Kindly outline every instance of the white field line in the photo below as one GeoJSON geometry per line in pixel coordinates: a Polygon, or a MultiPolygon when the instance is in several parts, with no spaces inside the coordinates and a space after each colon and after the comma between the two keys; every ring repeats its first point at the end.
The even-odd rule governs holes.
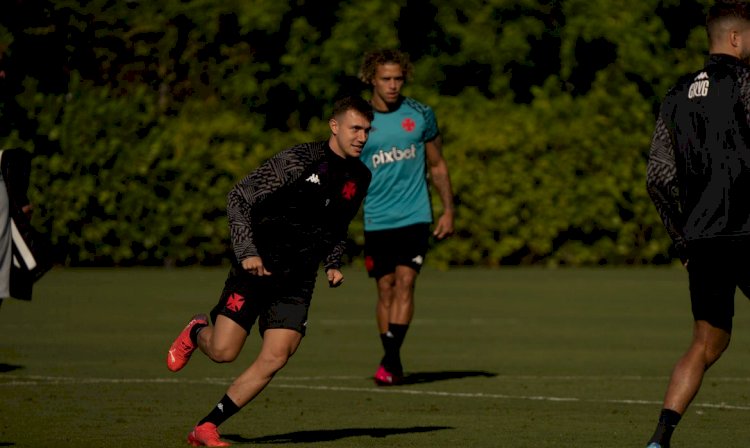
{"type": "MultiPolygon", "coordinates": [[[[512,395],[487,393],[449,392],[411,389],[404,387],[358,387],[292,384],[281,384],[285,381],[331,380],[354,379],[361,380],[361,377],[350,377],[332,376],[328,377],[279,377],[268,386],[274,388],[297,389],[342,392],[353,392],[377,394],[394,394],[456,398],[514,400],[560,402],[598,403],[632,405],[660,405],[662,401],[648,400],[614,399],[592,399],[586,398],[525,395],[512,395]]],[[[177,384],[228,385],[233,381],[229,378],[211,378],[193,379],[171,378],[84,378],[72,377],[3,375],[0,380],[10,379],[10,381],[0,381],[0,387],[74,384],[177,384]]],[[[750,406],[736,405],[724,403],[693,403],[690,407],[750,411],[750,406]]],[[[512,378],[557,379],[593,379],[585,376],[567,377],[521,376],[512,378]]],[[[730,381],[749,381],[744,378],[723,378],[730,381]]],[[[631,379],[648,379],[645,377],[621,377],[631,379]]],[[[712,378],[716,381],[722,379],[712,378]]]]}

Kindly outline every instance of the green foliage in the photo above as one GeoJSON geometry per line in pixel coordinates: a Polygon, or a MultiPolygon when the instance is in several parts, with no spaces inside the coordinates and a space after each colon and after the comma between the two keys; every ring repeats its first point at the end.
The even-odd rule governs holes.
{"type": "Polygon", "coordinates": [[[236,181],[276,151],[261,143],[255,144],[262,134],[258,123],[247,117],[222,108],[219,102],[187,101],[176,116],[167,117],[159,112],[158,94],[143,86],[130,92],[128,97],[116,96],[108,87],[92,87],[79,82],[63,97],[45,97],[51,104],[38,105],[44,111],[39,115],[40,133],[59,143],[60,151],[45,159],[37,159],[34,184],[47,186],[33,195],[38,198],[40,212],[55,244],[64,245],[71,264],[111,263],[181,263],[214,261],[226,251],[227,227],[225,212],[226,195],[236,181]]]}
{"type": "MultiPolygon", "coordinates": [[[[226,195],[232,185],[274,153],[296,143],[326,138],[330,100],[344,91],[368,94],[356,77],[362,53],[376,47],[401,47],[412,55],[417,71],[404,92],[433,106],[437,112],[458,206],[455,237],[435,246],[428,260],[438,265],[563,264],[645,263],[668,260],[670,243],[645,191],[645,164],[656,109],[662,96],[680,74],[699,68],[707,48],[702,15],[708,1],[501,0],[337,1],[324,8],[311,2],[179,0],[157,2],[46,0],[18,3],[18,10],[0,17],[0,60],[8,75],[0,106],[0,147],[23,147],[35,154],[31,196],[36,205],[35,224],[48,231],[63,263],[73,265],[218,263],[227,255],[226,195]]],[[[361,244],[361,221],[354,221],[350,236],[361,244]]],[[[442,210],[435,196],[435,212],[442,210]]]]}

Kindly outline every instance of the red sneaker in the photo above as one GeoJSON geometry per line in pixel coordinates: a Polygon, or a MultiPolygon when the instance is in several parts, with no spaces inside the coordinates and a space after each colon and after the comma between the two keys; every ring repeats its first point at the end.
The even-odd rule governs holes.
{"type": "Polygon", "coordinates": [[[383,365],[380,365],[374,377],[375,383],[379,386],[387,386],[400,384],[402,380],[401,376],[396,375],[389,372],[385,369],[383,365]]]}
{"type": "Polygon", "coordinates": [[[231,444],[220,440],[217,428],[213,423],[207,422],[195,427],[188,436],[187,441],[190,445],[195,446],[222,447],[232,446],[231,444]]]}
{"type": "Polygon", "coordinates": [[[195,325],[207,325],[208,321],[207,316],[203,314],[199,314],[194,316],[184,329],[181,332],[172,344],[167,355],[167,365],[168,369],[174,372],[178,371],[184,367],[197,347],[190,338],[190,332],[195,325]]]}

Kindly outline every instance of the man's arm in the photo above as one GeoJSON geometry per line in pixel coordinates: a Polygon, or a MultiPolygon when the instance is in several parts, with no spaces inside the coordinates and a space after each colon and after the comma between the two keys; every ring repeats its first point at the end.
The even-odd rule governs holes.
{"type": "Polygon", "coordinates": [[[454,229],[454,208],[452,188],[447,164],[442,154],[442,138],[439,134],[437,137],[425,143],[425,148],[428,168],[431,180],[438,193],[442,203],[443,209],[442,213],[438,220],[433,234],[439,239],[445,238],[453,233],[454,229]]]}
{"type": "Polygon", "coordinates": [[[679,186],[677,176],[677,169],[673,142],[666,125],[660,115],[657,121],[651,144],[647,172],[647,190],[657,210],[668,233],[672,239],[679,255],[683,262],[686,263],[686,244],[681,228],[684,221],[679,203],[679,186]]]}
{"type": "Polygon", "coordinates": [[[252,210],[274,193],[300,177],[305,167],[304,161],[298,155],[299,149],[295,148],[281,152],[267,161],[239,182],[228,194],[227,209],[231,240],[234,253],[238,262],[242,263],[244,268],[249,270],[262,268],[256,258],[260,255],[255,244],[252,217],[252,210]],[[246,266],[245,260],[252,257],[254,261],[246,266]]]}

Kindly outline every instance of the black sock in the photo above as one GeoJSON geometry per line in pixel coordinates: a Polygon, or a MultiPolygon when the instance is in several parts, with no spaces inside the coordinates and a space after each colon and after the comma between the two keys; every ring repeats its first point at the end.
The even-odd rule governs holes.
{"type": "Polygon", "coordinates": [[[680,414],[670,409],[662,409],[657,427],[652,437],[648,443],[659,443],[664,448],[669,448],[672,434],[681,418],[680,414]]]}
{"type": "Polygon", "coordinates": [[[386,333],[381,335],[381,339],[386,354],[381,362],[385,369],[394,374],[399,375],[403,375],[403,369],[400,357],[400,349],[402,345],[409,326],[410,325],[396,324],[390,323],[386,333]]]}
{"type": "Polygon", "coordinates": [[[190,338],[193,344],[196,345],[198,344],[197,340],[198,334],[202,329],[208,326],[207,324],[195,324],[191,329],[189,333],[190,338]]]}
{"type": "Polygon", "coordinates": [[[217,427],[241,409],[225,394],[218,404],[214,407],[210,413],[197,424],[200,425],[207,422],[213,423],[217,427]]]}
{"type": "Polygon", "coordinates": [[[387,332],[380,335],[381,341],[384,351],[384,355],[380,363],[383,366],[387,369],[391,361],[393,350],[392,348],[393,344],[393,335],[387,332]]]}
{"type": "Polygon", "coordinates": [[[393,335],[394,343],[396,345],[396,349],[399,350],[404,340],[409,327],[408,325],[389,323],[388,331],[393,335]]]}

